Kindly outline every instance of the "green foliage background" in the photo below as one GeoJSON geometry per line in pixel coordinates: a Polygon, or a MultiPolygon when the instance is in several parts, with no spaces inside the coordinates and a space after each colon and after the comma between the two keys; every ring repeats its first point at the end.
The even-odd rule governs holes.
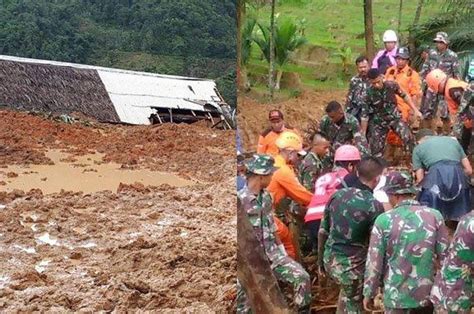
{"type": "Polygon", "coordinates": [[[228,103],[232,105],[236,105],[236,72],[236,7],[235,0],[63,0],[0,0],[0,54],[97,65],[102,66],[177,75],[192,76],[215,79],[221,92],[228,103]]]}

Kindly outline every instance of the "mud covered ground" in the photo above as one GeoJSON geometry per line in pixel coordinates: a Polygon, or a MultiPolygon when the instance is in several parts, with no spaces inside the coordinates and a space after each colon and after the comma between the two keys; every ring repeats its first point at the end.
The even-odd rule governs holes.
{"type": "Polygon", "coordinates": [[[213,130],[197,125],[167,125],[152,127],[140,127],[76,123],[71,125],[17,112],[0,110],[0,170],[0,310],[5,312],[20,311],[119,311],[128,309],[167,312],[226,312],[231,310],[235,291],[235,240],[236,235],[235,204],[234,132],[213,130]],[[191,181],[191,185],[176,187],[166,184],[158,186],[145,186],[141,184],[120,184],[115,191],[101,191],[89,193],[64,191],[48,195],[39,189],[27,190],[8,190],[9,181],[25,174],[8,172],[8,165],[53,164],[47,153],[58,149],[70,155],[65,161],[73,163],[79,156],[100,153],[104,155],[99,163],[115,162],[125,169],[145,169],[163,171],[191,181]]]}

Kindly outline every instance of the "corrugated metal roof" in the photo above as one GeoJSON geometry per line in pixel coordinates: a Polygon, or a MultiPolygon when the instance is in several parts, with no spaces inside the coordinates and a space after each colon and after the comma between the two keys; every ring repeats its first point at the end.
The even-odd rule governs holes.
{"type": "Polygon", "coordinates": [[[91,69],[96,70],[109,96],[120,119],[123,122],[134,124],[150,124],[149,118],[151,114],[157,112],[151,107],[178,109],[185,109],[199,111],[206,111],[203,104],[209,104],[217,108],[222,100],[216,92],[216,84],[213,80],[205,79],[166,75],[101,67],[86,65],[53,61],[6,56],[0,55],[0,60],[5,60],[28,63],[44,64],[83,69],[91,69]]]}

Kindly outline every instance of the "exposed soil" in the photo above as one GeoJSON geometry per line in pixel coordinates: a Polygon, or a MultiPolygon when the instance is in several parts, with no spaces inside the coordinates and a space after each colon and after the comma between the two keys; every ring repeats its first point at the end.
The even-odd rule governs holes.
{"type": "Polygon", "coordinates": [[[268,112],[272,109],[279,109],[283,112],[285,121],[290,125],[301,130],[305,129],[311,120],[319,120],[324,113],[324,108],[330,101],[335,100],[343,103],[345,98],[346,90],[326,91],[316,91],[306,90],[298,97],[276,102],[272,104],[261,102],[254,99],[254,95],[238,97],[238,119],[239,131],[243,142],[243,146],[246,151],[255,151],[256,149],[259,134],[268,127],[268,112]]]}
{"type": "Polygon", "coordinates": [[[126,170],[151,169],[169,173],[193,181],[193,185],[177,187],[166,184],[151,187],[140,183],[120,184],[116,191],[104,191],[89,193],[64,191],[50,195],[39,189],[29,191],[13,190],[8,192],[9,181],[28,175],[22,172],[0,174],[0,222],[0,310],[5,312],[20,311],[124,311],[128,309],[165,312],[231,312],[235,295],[236,249],[234,132],[214,130],[198,125],[165,125],[156,127],[107,125],[94,123],[90,127],[79,123],[70,125],[19,112],[0,111],[0,166],[38,164],[53,164],[48,156],[51,150],[60,149],[69,155],[60,162],[78,163],[85,154],[104,154],[98,163],[116,162],[126,170]]]}

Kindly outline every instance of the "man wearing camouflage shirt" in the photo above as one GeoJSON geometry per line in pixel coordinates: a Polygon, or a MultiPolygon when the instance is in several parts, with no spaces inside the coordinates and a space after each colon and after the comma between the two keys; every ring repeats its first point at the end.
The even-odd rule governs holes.
{"type": "Polygon", "coordinates": [[[387,176],[387,181],[383,189],[389,197],[389,201],[393,208],[377,217],[371,234],[365,273],[364,288],[364,308],[369,311],[374,310],[373,300],[378,293],[378,289],[382,288],[384,300],[385,313],[415,313],[432,312],[432,306],[430,302],[430,292],[433,284],[435,271],[444,258],[448,244],[448,234],[442,216],[438,211],[420,204],[412,199],[417,192],[411,175],[407,172],[392,171],[387,176]]]}
{"type": "Polygon", "coordinates": [[[382,157],[384,153],[386,139],[389,130],[391,129],[400,137],[404,144],[405,148],[411,150],[414,144],[413,136],[409,127],[406,122],[401,119],[401,115],[397,107],[397,102],[396,95],[402,98],[410,107],[416,117],[421,117],[421,114],[407,94],[402,90],[397,82],[393,81],[386,81],[378,69],[371,69],[368,73],[370,84],[362,109],[361,122],[361,130],[362,134],[366,135],[370,150],[373,156],[382,157]]]}
{"type": "Polygon", "coordinates": [[[440,313],[453,313],[467,314],[471,312],[473,296],[474,244],[474,212],[470,212],[464,216],[459,223],[441,270],[436,279],[432,292],[432,300],[436,307],[440,313]]]}
{"type": "MultiPolygon", "coordinates": [[[[300,312],[309,313],[309,308],[311,301],[311,284],[309,274],[296,262],[289,257],[280,241],[276,235],[276,227],[273,219],[272,208],[272,198],[266,189],[270,182],[273,173],[276,169],[274,166],[274,160],[271,156],[265,155],[255,155],[252,159],[246,163],[247,184],[243,189],[238,192],[238,197],[241,202],[258,239],[269,261],[271,267],[275,276],[280,282],[284,282],[293,286],[294,290],[294,302],[300,312]]],[[[237,313],[251,313],[250,303],[242,286],[238,282],[237,305],[237,313]]]]}
{"type": "Polygon", "coordinates": [[[331,145],[331,157],[337,149],[344,144],[348,144],[356,146],[364,157],[368,155],[368,145],[364,136],[360,132],[360,128],[359,123],[353,115],[349,113],[344,113],[342,105],[336,101],[330,101],[325,109],[326,113],[321,119],[320,126],[320,133],[330,141],[331,145]]]}
{"type": "MultiPolygon", "coordinates": [[[[447,33],[443,32],[438,32],[433,40],[436,44],[436,49],[429,50],[429,55],[427,59],[423,64],[420,73],[423,81],[428,73],[435,69],[440,69],[444,72],[451,78],[459,79],[460,75],[459,62],[457,54],[448,48],[449,40],[447,33]]],[[[450,118],[447,105],[443,95],[438,95],[428,90],[426,93],[421,106],[421,111],[423,115],[422,128],[434,128],[433,120],[436,116],[436,111],[443,122],[443,132],[447,135],[450,131],[450,118]]]]}
{"type": "Polygon", "coordinates": [[[367,74],[370,67],[367,57],[363,56],[359,56],[355,61],[357,68],[358,74],[351,78],[349,89],[346,99],[346,112],[354,116],[360,123],[361,108],[365,94],[369,84],[367,77],[367,74]]]}
{"type": "Polygon", "coordinates": [[[337,313],[362,313],[362,287],[370,230],[377,216],[383,212],[383,206],[374,199],[373,191],[383,170],[383,166],[376,157],[368,157],[359,162],[358,169],[360,184],[356,187],[342,189],[333,194],[326,206],[318,237],[318,258],[319,270],[321,277],[326,272],[340,287],[340,291],[337,308],[337,313]]]}

